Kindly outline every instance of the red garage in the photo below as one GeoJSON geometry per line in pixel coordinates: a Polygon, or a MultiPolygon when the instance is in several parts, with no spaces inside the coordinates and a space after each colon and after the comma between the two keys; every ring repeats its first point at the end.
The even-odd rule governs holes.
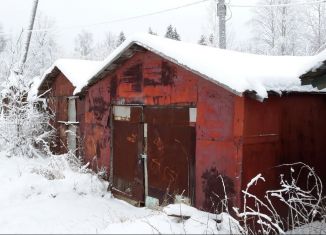
{"type": "Polygon", "coordinates": [[[54,115],[54,119],[52,124],[55,128],[57,130],[55,142],[51,146],[52,151],[57,154],[65,153],[69,150],[75,152],[77,148],[76,132],[78,128],[78,124],[77,120],[78,118],[76,110],[80,111],[80,107],[76,109],[76,96],[73,96],[74,89],[81,83],[85,82],[89,77],[99,66],[101,62],[94,61],[71,59],[59,59],[45,72],[41,78],[41,82],[38,88],[38,94],[47,99],[48,108],[54,115]]]}
{"type": "Polygon", "coordinates": [[[257,188],[258,195],[265,189],[278,184],[278,172],[274,166],[284,163],[302,161],[314,166],[324,181],[326,174],[322,169],[325,164],[326,148],[323,147],[326,136],[326,126],[323,122],[326,117],[326,96],[311,86],[301,86],[299,76],[307,70],[312,57],[270,57],[246,54],[176,41],[143,34],[125,42],[105,60],[102,67],[91,76],[84,86],[79,86],[74,92],[77,99],[77,120],[80,126],[80,136],[83,142],[85,160],[94,162],[94,155],[99,168],[105,166],[109,174],[113,192],[139,205],[149,202],[169,202],[177,195],[183,195],[196,207],[211,211],[225,194],[219,176],[223,177],[230,204],[239,206],[241,202],[241,190],[253,176],[260,172],[267,177],[266,186],[257,188]]]}

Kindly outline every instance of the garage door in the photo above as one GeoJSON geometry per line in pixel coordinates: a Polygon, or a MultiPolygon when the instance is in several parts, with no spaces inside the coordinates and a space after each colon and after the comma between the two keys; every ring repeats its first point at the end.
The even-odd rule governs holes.
{"type": "Polygon", "coordinates": [[[192,113],[194,109],[187,107],[145,106],[114,106],[113,137],[113,183],[114,189],[124,194],[133,200],[143,203],[145,200],[145,186],[147,185],[148,196],[158,199],[160,203],[167,202],[172,202],[176,195],[182,195],[193,200],[194,190],[195,143],[195,127],[192,113]],[[142,158],[142,154],[146,154],[147,158],[146,164],[142,158]],[[147,177],[148,184],[144,183],[147,177]]]}

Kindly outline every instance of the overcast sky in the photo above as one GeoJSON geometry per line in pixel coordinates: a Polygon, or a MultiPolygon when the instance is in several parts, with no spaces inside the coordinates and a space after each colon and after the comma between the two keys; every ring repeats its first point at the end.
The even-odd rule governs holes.
{"type": "MultiPolygon", "coordinates": [[[[84,25],[94,24],[129,17],[150,13],[199,1],[197,0],[39,0],[38,12],[39,11],[55,20],[56,26],[60,31],[56,33],[58,41],[67,50],[73,50],[74,39],[78,32],[84,29],[91,31],[94,35],[94,41],[101,40],[105,32],[111,31],[118,34],[122,29],[127,36],[140,32],[147,32],[149,27],[159,34],[163,36],[168,25],[173,24],[176,28],[184,41],[196,42],[202,33],[206,33],[212,20],[210,12],[210,8],[214,7],[211,2],[207,2],[164,13],[145,17],[122,22],[111,23],[85,27],[84,25]]],[[[18,34],[21,29],[27,25],[30,15],[33,0],[0,0],[0,21],[6,33],[18,34]]],[[[250,30],[247,23],[252,14],[250,8],[232,8],[232,17],[228,24],[228,30],[233,32],[233,37],[237,40],[246,40],[250,35],[250,30]]],[[[258,0],[232,0],[232,3],[241,3],[252,4],[258,0]]]]}

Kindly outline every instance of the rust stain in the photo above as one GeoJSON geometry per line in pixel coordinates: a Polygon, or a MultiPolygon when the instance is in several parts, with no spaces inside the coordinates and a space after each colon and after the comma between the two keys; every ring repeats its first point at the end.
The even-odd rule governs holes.
{"type": "Polygon", "coordinates": [[[108,103],[102,98],[104,97],[94,97],[92,100],[92,105],[89,109],[89,112],[93,112],[96,120],[100,121],[103,119],[103,115],[104,117],[106,111],[108,111],[108,103]]]}
{"type": "Polygon", "coordinates": [[[161,164],[159,159],[155,158],[151,158],[150,161],[150,165],[149,167],[152,171],[153,172],[158,174],[159,176],[161,169],[161,164]]]}
{"type": "Polygon", "coordinates": [[[172,183],[175,183],[178,176],[179,175],[175,172],[177,171],[175,171],[169,167],[165,167],[164,170],[164,177],[166,180],[167,178],[170,184],[172,183]]]}
{"type": "Polygon", "coordinates": [[[162,76],[161,81],[162,85],[166,86],[169,85],[174,85],[174,81],[177,77],[177,71],[175,67],[171,65],[167,62],[163,61],[162,64],[162,76]]]}
{"type": "Polygon", "coordinates": [[[133,133],[134,134],[130,134],[132,135],[127,137],[127,141],[132,142],[130,143],[135,143],[137,139],[137,135],[133,133]]]}
{"type": "Polygon", "coordinates": [[[142,90],[143,77],[142,74],[142,64],[137,64],[132,66],[125,71],[124,72],[122,77],[121,80],[124,83],[131,84],[131,90],[134,92],[141,92],[142,90]]]}
{"type": "Polygon", "coordinates": [[[162,140],[158,135],[153,141],[153,143],[156,147],[159,152],[160,155],[164,154],[164,144],[162,140]]]}
{"type": "Polygon", "coordinates": [[[113,76],[110,82],[110,98],[111,100],[115,98],[117,96],[118,80],[117,76],[115,76],[117,75],[113,76]]]}

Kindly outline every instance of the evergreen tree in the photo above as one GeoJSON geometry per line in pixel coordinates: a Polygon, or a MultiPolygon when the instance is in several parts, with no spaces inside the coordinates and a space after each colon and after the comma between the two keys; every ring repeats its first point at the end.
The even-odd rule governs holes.
{"type": "Polygon", "coordinates": [[[176,28],[172,28],[174,27],[170,24],[167,28],[167,30],[165,36],[167,38],[168,38],[180,41],[180,36],[177,31],[176,28]]]}
{"type": "Polygon", "coordinates": [[[118,37],[117,43],[117,47],[121,45],[126,39],[126,38],[123,31],[121,31],[118,37]]]}
{"type": "Polygon", "coordinates": [[[175,27],[173,33],[174,34],[174,38],[173,39],[180,41],[181,40],[180,36],[177,31],[175,27]]]}
{"type": "Polygon", "coordinates": [[[165,34],[166,39],[167,38],[174,39],[174,33],[173,26],[170,24],[167,28],[167,30],[165,34]]]}

